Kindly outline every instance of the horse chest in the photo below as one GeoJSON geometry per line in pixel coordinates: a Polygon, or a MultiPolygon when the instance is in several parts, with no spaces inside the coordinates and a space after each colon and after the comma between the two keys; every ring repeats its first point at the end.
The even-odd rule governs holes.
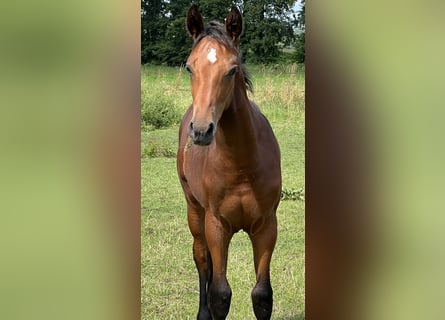
{"type": "Polygon", "coordinates": [[[209,208],[211,213],[215,215],[222,223],[225,229],[231,232],[236,232],[242,229],[249,233],[254,232],[254,225],[256,229],[263,224],[265,218],[274,212],[277,197],[274,188],[259,188],[247,182],[233,186],[232,188],[225,188],[221,197],[209,197],[209,208]]]}
{"type": "Polygon", "coordinates": [[[265,178],[261,172],[257,172],[253,170],[243,170],[231,168],[226,168],[222,170],[207,163],[207,165],[202,165],[190,172],[190,187],[194,195],[203,207],[209,209],[217,215],[221,215],[235,224],[241,226],[243,221],[247,218],[253,218],[272,208],[271,202],[268,197],[276,188],[269,183],[265,183],[265,178]]]}

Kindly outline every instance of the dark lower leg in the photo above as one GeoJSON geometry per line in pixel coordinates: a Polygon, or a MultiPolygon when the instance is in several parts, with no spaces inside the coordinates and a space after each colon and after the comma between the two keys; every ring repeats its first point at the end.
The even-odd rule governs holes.
{"type": "Polygon", "coordinates": [[[197,245],[194,245],[194,258],[196,266],[198,270],[199,278],[199,309],[197,317],[198,320],[208,320],[212,319],[210,313],[208,306],[207,299],[208,287],[209,279],[211,275],[211,261],[209,252],[208,254],[201,253],[197,253],[197,245]]]}
{"type": "Polygon", "coordinates": [[[254,252],[254,260],[257,283],[251,293],[254,312],[257,319],[262,320],[267,320],[271,318],[271,316],[273,305],[273,293],[270,281],[270,263],[275,245],[277,233],[276,222],[275,216],[271,216],[263,228],[253,235],[250,235],[254,252]]]}
{"type": "Polygon", "coordinates": [[[265,280],[261,280],[257,282],[251,294],[252,298],[253,307],[256,318],[260,320],[266,319],[270,319],[272,311],[273,303],[273,292],[270,283],[269,279],[265,280]]]}
{"type": "Polygon", "coordinates": [[[197,317],[198,320],[211,320],[210,310],[209,310],[207,302],[207,274],[200,274],[199,277],[200,294],[199,301],[199,309],[197,317]]]}
{"type": "Polygon", "coordinates": [[[232,293],[226,277],[227,262],[228,248],[230,240],[233,234],[229,233],[224,227],[219,219],[211,212],[207,212],[205,222],[205,233],[208,247],[211,253],[211,259],[213,266],[213,270],[212,281],[209,287],[209,294],[208,298],[209,306],[213,319],[218,320],[224,320],[229,312],[232,293]]]}
{"type": "Polygon", "coordinates": [[[212,316],[215,320],[224,319],[226,318],[230,308],[231,297],[232,293],[231,289],[225,277],[217,281],[213,281],[209,289],[209,304],[211,311],[212,316]]]}

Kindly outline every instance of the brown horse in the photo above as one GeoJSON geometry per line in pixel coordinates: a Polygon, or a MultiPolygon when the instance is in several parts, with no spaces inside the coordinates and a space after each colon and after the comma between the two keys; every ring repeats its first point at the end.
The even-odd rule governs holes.
{"type": "Polygon", "coordinates": [[[226,277],[228,250],[229,243],[234,233],[243,229],[249,236],[253,246],[256,284],[251,294],[256,319],[270,319],[273,303],[270,279],[270,263],[277,236],[276,210],[280,200],[281,184],[280,153],[278,144],[269,123],[254,103],[248,99],[247,91],[250,87],[250,82],[242,65],[237,47],[242,29],[242,16],[234,5],[226,19],[225,25],[213,21],[206,29],[197,8],[194,4],[188,11],[186,23],[188,31],[195,41],[185,68],[190,74],[193,103],[184,116],[179,131],[179,147],[177,155],[177,169],[187,203],[188,224],[194,239],[193,254],[199,277],[200,298],[198,319],[225,319],[229,311],[232,293],[226,277]]]}

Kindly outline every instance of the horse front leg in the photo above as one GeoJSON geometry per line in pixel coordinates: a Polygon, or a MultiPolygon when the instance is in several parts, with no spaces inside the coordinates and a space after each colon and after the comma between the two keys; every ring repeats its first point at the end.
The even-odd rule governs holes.
{"type": "Polygon", "coordinates": [[[216,320],[224,320],[229,312],[232,292],[226,277],[228,251],[228,247],[233,234],[226,230],[224,228],[220,220],[211,212],[207,212],[205,222],[205,235],[206,233],[207,244],[211,254],[213,271],[211,284],[209,288],[209,305],[212,317],[216,320]]]}
{"type": "Polygon", "coordinates": [[[277,225],[275,213],[266,220],[260,230],[253,234],[249,234],[253,246],[254,256],[254,260],[256,275],[256,284],[251,294],[254,312],[257,319],[260,320],[267,320],[271,318],[273,303],[273,293],[270,281],[270,262],[275,245],[277,236],[277,225]]]}
{"type": "Polygon", "coordinates": [[[208,286],[211,280],[212,268],[212,264],[209,250],[208,249],[205,237],[204,222],[205,211],[201,208],[196,208],[189,205],[187,210],[189,227],[194,239],[193,244],[193,256],[198,273],[199,279],[199,310],[197,316],[197,320],[210,320],[212,319],[207,301],[208,290],[208,286]]]}

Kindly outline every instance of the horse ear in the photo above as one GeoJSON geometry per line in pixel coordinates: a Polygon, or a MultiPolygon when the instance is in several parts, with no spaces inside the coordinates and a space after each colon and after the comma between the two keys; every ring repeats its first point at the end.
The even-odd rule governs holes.
{"type": "Polygon", "coordinates": [[[226,19],[225,26],[226,24],[226,30],[228,34],[233,40],[236,45],[239,43],[239,39],[242,32],[242,17],[240,12],[238,8],[234,5],[233,5],[226,19]]]}
{"type": "Polygon", "coordinates": [[[201,34],[204,29],[204,23],[201,15],[198,10],[197,4],[193,4],[188,11],[187,16],[186,23],[187,29],[189,33],[193,38],[194,40],[201,34]]]}

